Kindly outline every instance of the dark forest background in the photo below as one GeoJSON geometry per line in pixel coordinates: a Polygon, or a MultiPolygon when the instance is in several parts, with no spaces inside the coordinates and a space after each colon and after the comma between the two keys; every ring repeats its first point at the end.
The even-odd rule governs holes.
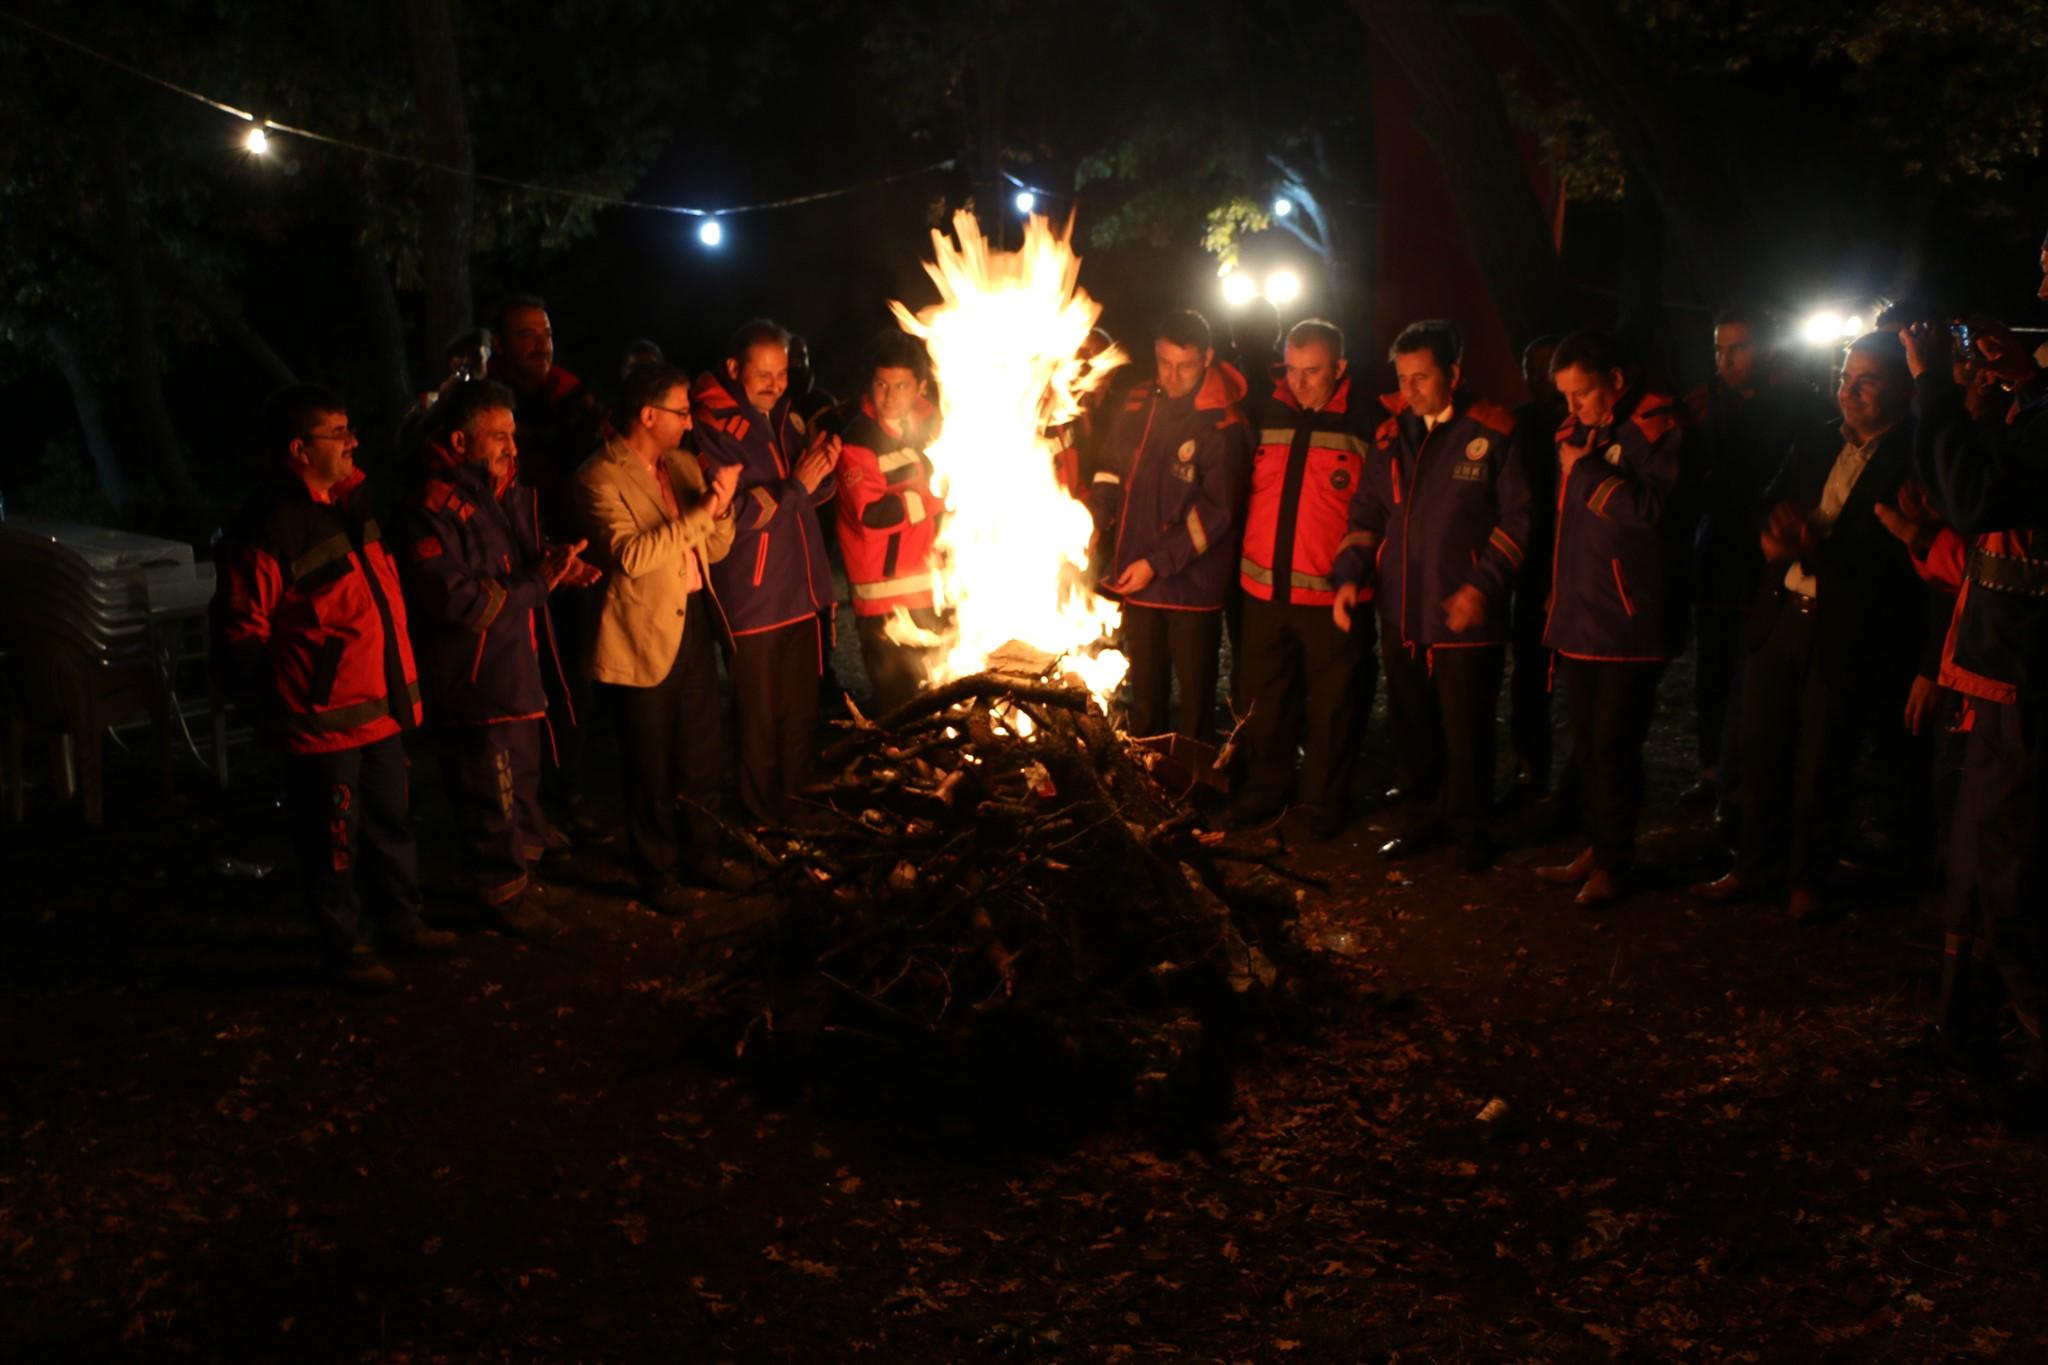
{"type": "Polygon", "coordinates": [[[866,4],[707,0],[357,0],[22,3],[0,24],[0,411],[0,487],[11,513],[94,519],[204,542],[247,476],[246,417],[267,390],[294,376],[340,387],[372,444],[439,369],[442,343],[512,290],[546,296],[563,364],[608,391],[626,341],[647,336],[692,368],[711,363],[737,321],[770,313],[811,337],[823,385],[849,393],[861,342],[888,323],[887,299],[926,303],[927,232],[963,204],[1015,243],[1019,184],[1074,228],[1109,330],[1139,345],[1159,311],[1192,304],[1223,323],[1218,266],[1299,267],[1309,289],[1289,313],[1338,316],[1369,375],[1403,309],[1428,301],[1490,339],[1490,386],[1512,383],[1501,359],[1534,333],[1585,324],[1620,327],[1673,383],[1703,377],[1710,309],[1741,298],[1800,310],[1904,297],[2031,322],[2031,255],[2047,214],[2039,152],[2048,92],[2048,6],[1935,0],[1695,6],[1672,0],[1509,0],[1487,5],[1342,0],[874,0],[866,4]],[[536,193],[278,133],[262,157],[243,150],[244,124],[66,45],[62,39],[261,116],[416,159],[577,193],[536,193]],[[846,186],[854,193],[727,219],[723,244],[705,248],[691,218],[598,204],[603,197],[723,208],[846,186]],[[1301,211],[1275,221],[1270,205],[1283,194],[1301,211]]]}

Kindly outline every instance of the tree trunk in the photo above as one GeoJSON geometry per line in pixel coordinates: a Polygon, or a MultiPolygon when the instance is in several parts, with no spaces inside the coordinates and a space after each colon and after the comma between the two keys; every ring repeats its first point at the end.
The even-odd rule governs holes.
{"type": "Polygon", "coordinates": [[[1352,0],[1368,31],[1387,49],[1416,92],[1415,121],[1434,146],[1467,233],[1473,255],[1513,344],[1518,345],[1552,325],[1563,294],[1562,274],[1542,208],[1529,184],[1526,168],[1511,127],[1504,96],[1460,16],[1447,4],[1424,0],[1352,0]]]}
{"type": "Polygon", "coordinates": [[[463,173],[426,172],[422,240],[426,303],[426,351],[434,354],[459,332],[473,325],[474,311],[471,282],[471,252],[474,211],[473,153],[456,49],[453,0],[407,0],[417,99],[421,110],[426,157],[463,173]]]}
{"type": "Polygon", "coordinates": [[[101,493],[110,508],[118,512],[127,501],[127,490],[114,448],[106,430],[104,399],[70,331],[57,323],[44,323],[42,331],[53,360],[67,382],[86,447],[97,477],[101,493]]]}
{"type": "Polygon", "coordinates": [[[1747,179],[1727,138],[1713,136],[1700,111],[1711,107],[1678,74],[1646,58],[1616,20],[1609,0],[1523,0],[1511,7],[1519,31],[1552,70],[1560,85],[1580,97],[1614,138],[1631,172],[1641,174],[1706,298],[1723,301],[1745,276],[1744,265],[1757,221],[1747,179]]]}
{"type": "Polygon", "coordinates": [[[403,322],[389,268],[383,257],[369,245],[358,245],[353,252],[359,297],[374,345],[373,369],[376,379],[375,394],[362,428],[376,434],[379,446],[392,446],[399,421],[410,407],[415,393],[409,381],[403,322]]]}
{"type": "Polygon", "coordinates": [[[155,303],[144,265],[146,248],[130,167],[98,78],[81,78],[79,88],[85,92],[86,118],[107,203],[108,244],[116,286],[125,387],[149,467],[164,495],[183,503],[197,502],[198,494],[164,396],[162,356],[157,343],[155,303]]]}

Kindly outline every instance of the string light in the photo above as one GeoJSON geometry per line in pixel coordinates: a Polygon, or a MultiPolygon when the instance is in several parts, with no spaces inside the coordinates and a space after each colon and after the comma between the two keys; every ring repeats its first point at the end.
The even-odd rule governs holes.
{"type": "Polygon", "coordinates": [[[1275,218],[1285,218],[1291,215],[1294,207],[1291,200],[1285,197],[1279,197],[1274,201],[1272,210],[1275,218]]]}
{"type": "Polygon", "coordinates": [[[697,230],[697,236],[703,245],[714,248],[720,245],[723,239],[723,229],[717,218],[711,218],[702,223],[697,230]]]}
{"type": "Polygon", "coordinates": [[[1231,274],[1225,277],[1222,283],[1222,290],[1226,304],[1237,308],[1247,303],[1259,293],[1257,284],[1251,276],[1240,272],[1231,274]]]}
{"type": "Polygon", "coordinates": [[[1275,304],[1291,303],[1301,295],[1303,285],[1299,275],[1295,271],[1283,269],[1274,272],[1268,276],[1264,292],[1267,298],[1275,304]]]}
{"type": "Polygon", "coordinates": [[[1028,189],[1019,191],[1014,198],[1014,204],[1018,213],[1029,215],[1036,206],[1036,195],[1028,189]]]}
{"type": "Polygon", "coordinates": [[[272,136],[284,134],[366,156],[524,192],[577,200],[601,207],[622,208],[707,219],[799,205],[843,196],[956,167],[953,158],[864,182],[779,199],[717,209],[633,200],[501,176],[366,144],[273,119],[259,121],[255,114],[132,65],[11,12],[0,10],[1,20],[118,71],[255,126],[244,134],[243,146],[255,155],[267,152],[272,136]]]}

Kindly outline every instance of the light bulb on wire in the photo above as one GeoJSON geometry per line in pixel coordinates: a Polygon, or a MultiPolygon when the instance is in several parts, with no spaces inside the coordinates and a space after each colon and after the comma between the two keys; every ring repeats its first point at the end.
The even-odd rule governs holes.
{"type": "Polygon", "coordinates": [[[1014,198],[1014,206],[1019,213],[1028,215],[1034,210],[1036,202],[1035,194],[1027,189],[1018,191],[1014,198]]]}
{"type": "Polygon", "coordinates": [[[268,150],[268,136],[266,130],[260,123],[252,124],[245,135],[244,142],[245,149],[250,153],[256,155],[262,155],[268,150]]]}
{"type": "Polygon", "coordinates": [[[698,227],[697,235],[701,243],[707,247],[716,247],[721,244],[723,236],[722,224],[715,218],[709,218],[698,227]]]}

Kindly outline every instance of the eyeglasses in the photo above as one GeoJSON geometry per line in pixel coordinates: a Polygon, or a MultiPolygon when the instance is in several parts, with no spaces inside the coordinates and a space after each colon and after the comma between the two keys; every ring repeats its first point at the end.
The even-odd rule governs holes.
{"type": "Polygon", "coordinates": [[[658,411],[664,412],[688,418],[691,414],[689,409],[677,409],[655,404],[647,404],[646,406],[658,411]]]}

